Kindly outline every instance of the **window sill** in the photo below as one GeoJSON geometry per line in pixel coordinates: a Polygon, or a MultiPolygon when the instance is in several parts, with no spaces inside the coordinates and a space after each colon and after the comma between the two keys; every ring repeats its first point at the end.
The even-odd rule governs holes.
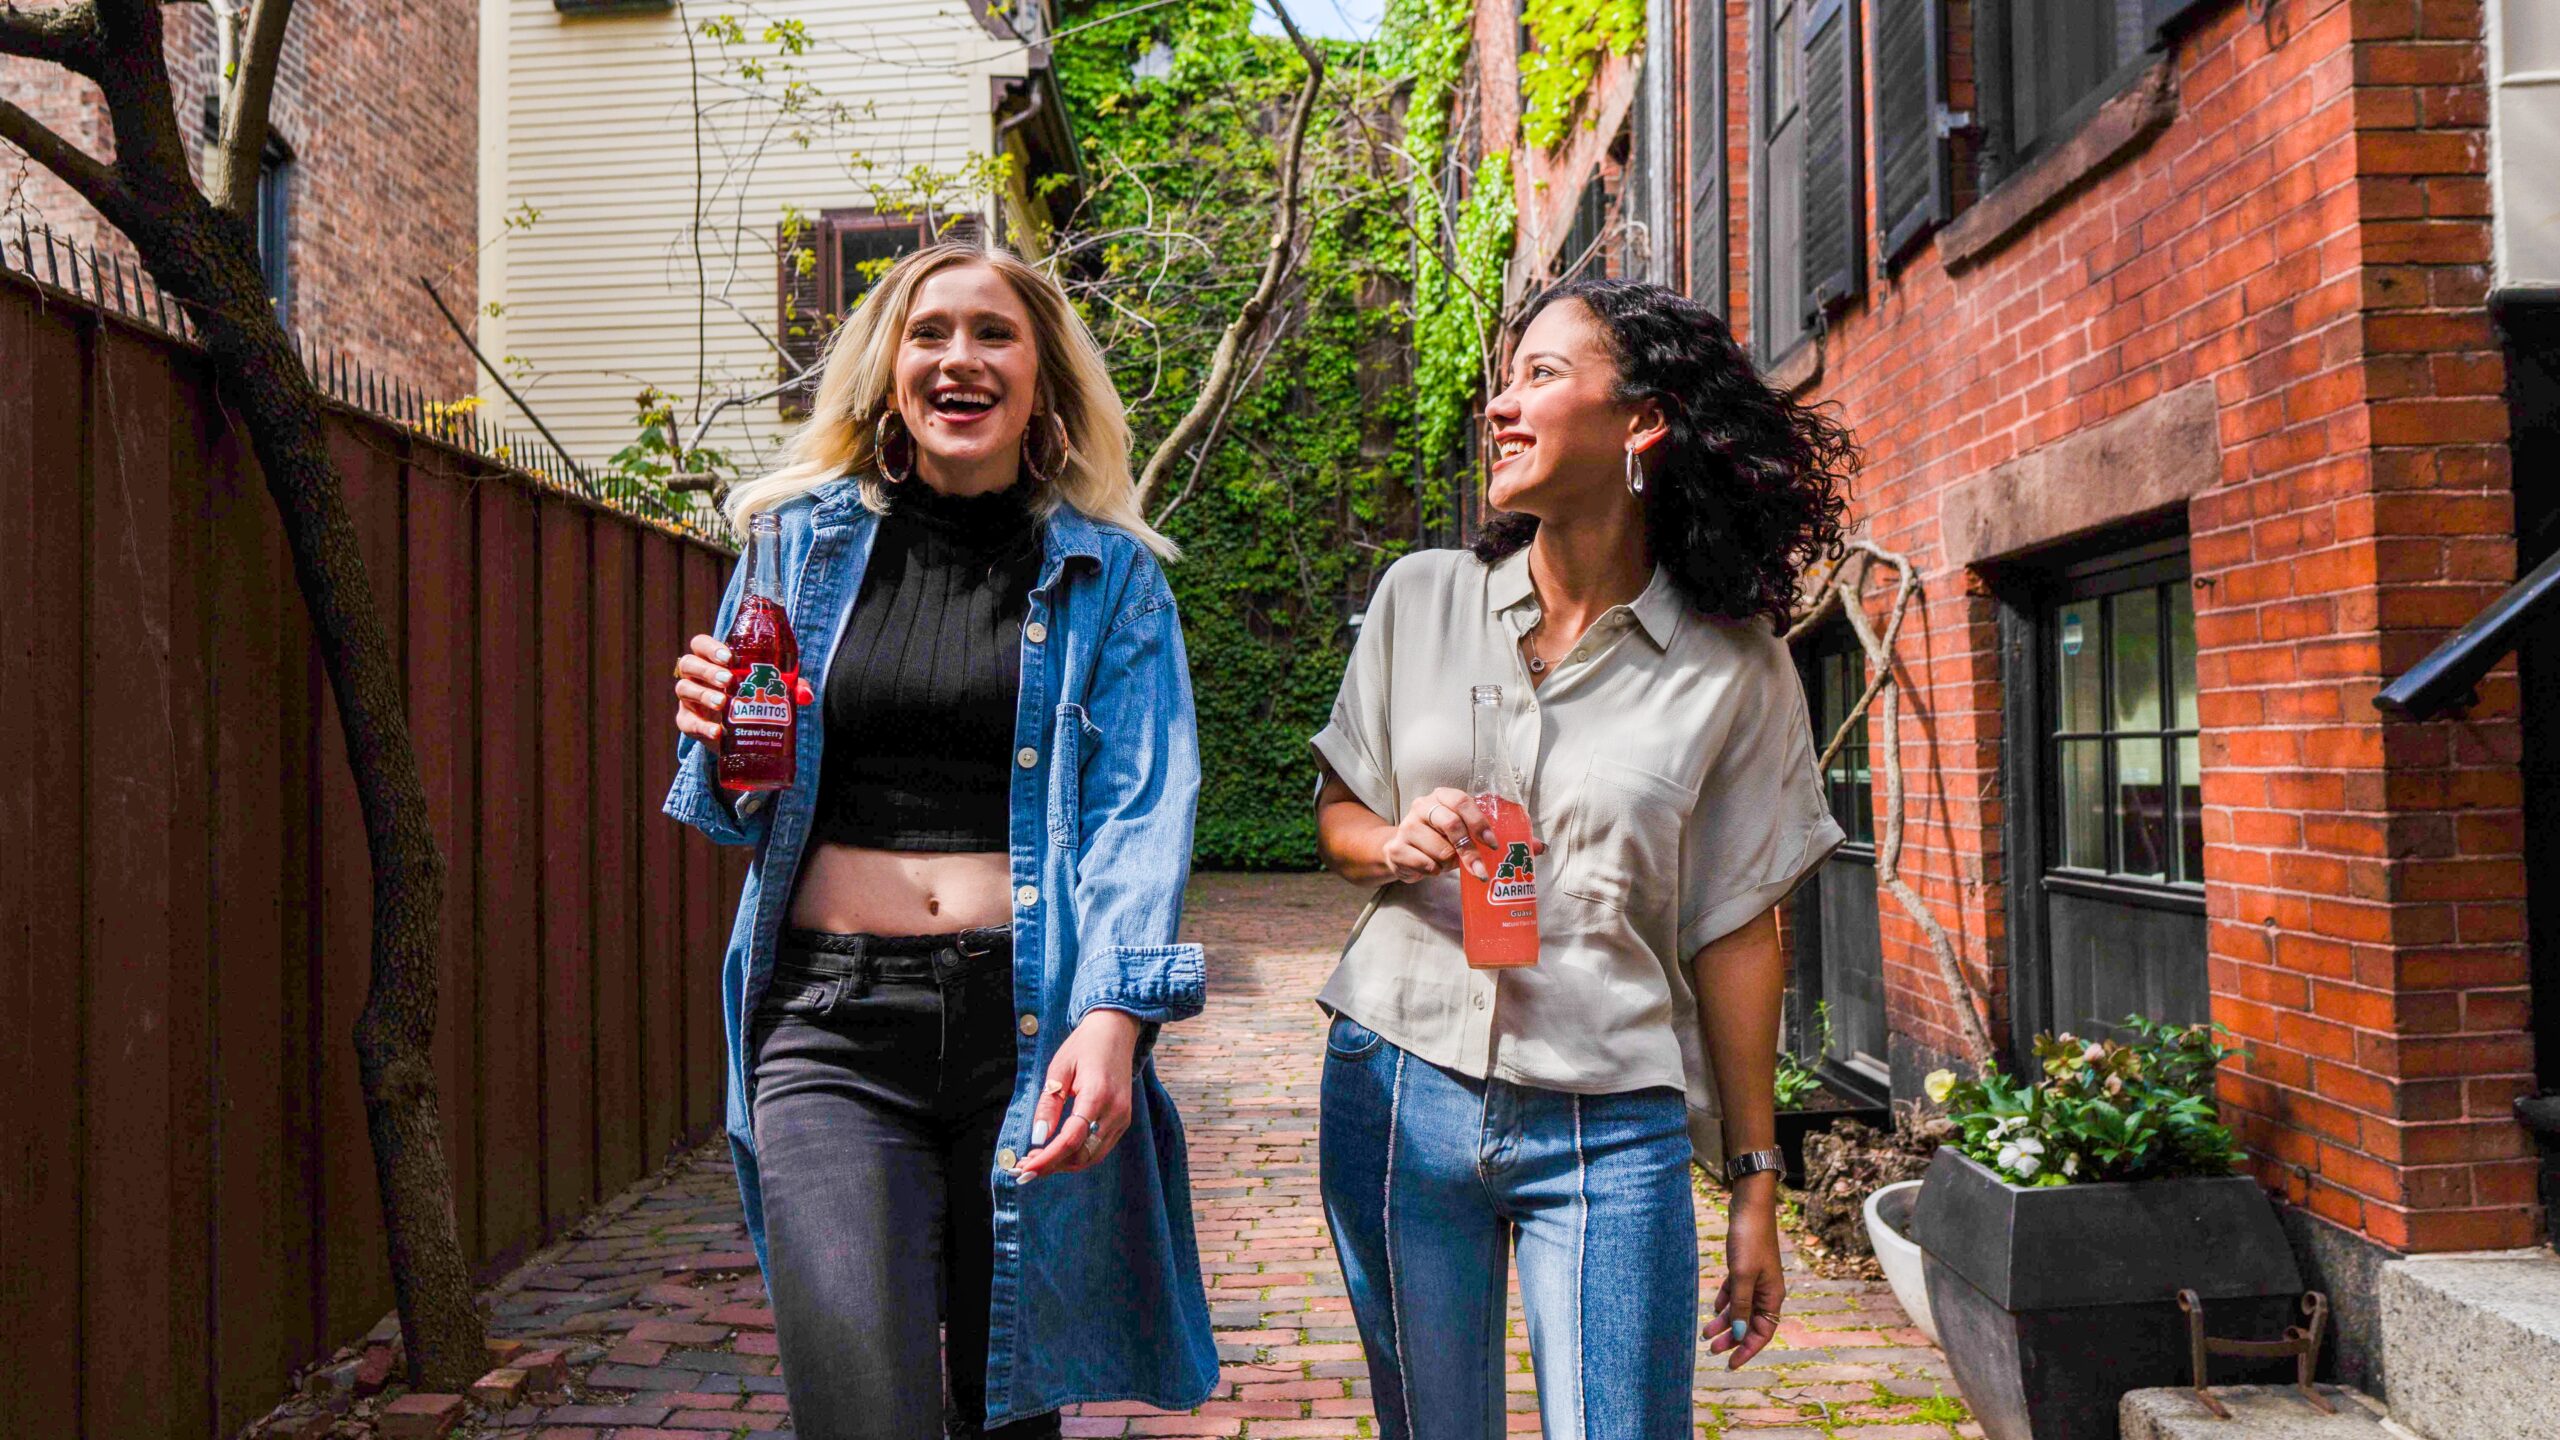
{"type": "Polygon", "coordinates": [[[2029,227],[2056,204],[2080,190],[2140,149],[2176,117],[2179,103],[2174,57],[2165,55],[2099,109],[2067,139],[2004,180],[1939,232],[1938,245],[1944,263],[1951,272],[1983,261],[2029,227]]]}
{"type": "Polygon", "coordinates": [[[1782,395],[1793,397],[1817,382],[1823,373],[1823,337],[1818,333],[1809,334],[1783,355],[1770,362],[1764,369],[1763,378],[1770,387],[1782,395]]]}

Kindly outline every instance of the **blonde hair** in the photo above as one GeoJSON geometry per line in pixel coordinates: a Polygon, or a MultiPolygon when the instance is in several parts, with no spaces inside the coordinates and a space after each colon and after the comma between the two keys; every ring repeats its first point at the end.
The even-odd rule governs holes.
{"type": "Polygon", "coordinates": [[[1178,557],[1178,547],[1147,523],[1136,502],[1126,415],[1097,342],[1055,281],[1008,252],[973,243],[939,243],[899,258],[874,285],[831,339],[809,416],[790,438],[779,470],[733,488],[723,507],[732,524],[743,530],[750,515],[769,510],[850,472],[858,476],[863,505],[884,514],[889,494],[875,454],[876,423],[890,403],[898,344],[918,289],[934,274],[963,265],[986,265],[1008,281],[1030,316],[1039,364],[1037,408],[1061,419],[1069,442],[1062,470],[1033,500],[1044,517],[1063,502],[1089,518],[1123,528],[1165,561],[1178,557]]]}

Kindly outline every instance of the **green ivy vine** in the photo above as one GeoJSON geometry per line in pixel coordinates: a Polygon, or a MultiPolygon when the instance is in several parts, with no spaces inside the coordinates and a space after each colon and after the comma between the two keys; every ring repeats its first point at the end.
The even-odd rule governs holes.
{"type": "Polygon", "coordinates": [[[1533,46],[1520,60],[1523,141],[1541,150],[1552,149],[1562,137],[1592,81],[1604,54],[1629,55],[1643,44],[1646,26],[1645,0],[1527,0],[1521,17],[1533,46]]]}
{"type": "Polygon", "coordinates": [[[1378,42],[1385,71],[1412,77],[1406,115],[1412,299],[1413,397],[1416,453],[1425,458],[1429,500],[1443,504],[1447,465],[1461,452],[1463,430],[1483,380],[1482,355],[1498,312],[1516,224],[1516,206],[1509,152],[1491,151],[1470,174],[1455,222],[1447,215],[1443,195],[1450,163],[1452,107],[1472,34],[1474,7],[1468,0],[1390,0],[1378,42]]]}
{"type": "MultiPolygon", "coordinates": [[[[1413,390],[1405,371],[1407,241],[1399,189],[1378,183],[1368,128],[1344,110],[1372,59],[1360,46],[1326,43],[1332,84],[1308,141],[1309,245],[1283,310],[1251,347],[1272,346],[1236,399],[1195,486],[1188,465],[1177,465],[1157,510],[1186,555],[1167,571],[1182,610],[1200,727],[1203,782],[1194,859],[1203,868],[1304,868],[1314,865],[1311,736],[1325,725],[1348,653],[1347,611],[1378,570],[1411,547],[1414,533],[1413,390]]],[[[1067,0],[1057,18],[1059,84],[1090,175],[1087,199],[1061,239],[1076,251],[1070,288],[1103,341],[1131,415],[1136,454],[1143,458],[1192,401],[1218,335],[1252,286],[1266,250],[1277,183],[1276,126],[1305,74],[1287,41],[1251,34],[1252,0],[1209,0],[1139,9],[1145,0],[1067,0]]]]}

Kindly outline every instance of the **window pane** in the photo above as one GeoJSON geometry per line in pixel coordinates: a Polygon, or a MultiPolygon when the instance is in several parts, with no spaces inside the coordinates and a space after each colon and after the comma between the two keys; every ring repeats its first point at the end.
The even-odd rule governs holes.
{"type": "Polygon", "coordinates": [[[2120,873],[2149,878],[2168,878],[2167,826],[2168,822],[2164,742],[2156,738],[2115,741],[2116,801],[2120,831],[2120,873]]]}
{"type": "Polygon", "coordinates": [[[2191,587],[2183,582],[2166,587],[2169,602],[2170,680],[2174,696],[2174,728],[2193,729],[2199,726],[2196,693],[2196,630],[2191,587]]]}
{"type": "Polygon", "coordinates": [[[2146,590],[2108,596],[2108,648],[2112,659],[2113,730],[2161,730],[2159,635],[2159,599],[2156,591],[2146,590]]]}
{"type": "Polygon", "coordinates": [[[2188,883],[2202,883],[2204,875],[2200,774],[2200,746],[2197,736],[2185,736],[2176,741],[2180,798],[2179,805],[2179,824],[2182,867],[2178,878],[2188,883]]]}
{"type": "Polygon", "coordinates": [[[2067,732],[2097,732],[2104,729],[2099,668],[2103,652],[2099,603],[2093,600],[2066,605],[2056,614],[2053,626],[2057,658],[2058,686],[2058,729],[2067,732]]]}
{"type": "Polygon", "coordinates": [[[861,299],[895,259],[917,246],[918,231],[901,225],[894,228],[846,228],[839,233],[839,320],[849,315],[861,299]]]}
{"type": "Polygon", "coordinates": [[[2022,151],[2059,137],[2051,133],[2055,123],[2078,102],[2096,90],[2117,65],[2117,0],[2011,0],[2008,12],[2012,22],[2011,51],[2012,106],[2016,148],[2022,151]]]}
{"type": "Polygon", "coordinates": [[[2057,769],[2060,782],[2061,864],[2070,867],[2097,870],[2106,869],[2106,806],[2104,792],[2103,743],[2099,741],[2062,742],[2057,769]]]}

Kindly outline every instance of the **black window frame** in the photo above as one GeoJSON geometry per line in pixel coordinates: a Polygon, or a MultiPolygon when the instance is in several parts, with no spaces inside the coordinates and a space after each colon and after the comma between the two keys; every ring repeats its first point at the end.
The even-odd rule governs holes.
{"type": "Polygon", "coordinates": [[[270,135],[262,154],[254,208],[254,220],[261,273],[279,324],[291,325],[294,288],[291,237],[292,200],[295,187],[295,165],[292,150],[270,135]]]}
{"type": "Polygon", "coordinates": [[[2153,727],[2118,727],[2115,722],[2114,599],[2127,594],[2185,595],[2192,627],[2192,591],[2186,541],[2181,537],[2069,567],[2046,589],[2038,614],[2042,722],[2035,733],[2044,777],[2036,798],[2043,813],[2045,843],[2037,859],[2037,874],[2050,888],[2100,890],[2119,900],[2133,889],[2202,906],[2203,874],[2189,877],[2181,823],[2185,805],[2178,739],[2195,738],[2201,746],[2201,724],[2177,724],[2171,606],[2163,602],[2153,617],[2160,725],[2153,727]],[[2127,740],[2157,740],[2161,747],[2161,840],[2165,869],[2158,877],[2128,870],[2121,863],[2125,827],[2120,813],[2117,750],[2127,740]],[[2053,620],[2073,606],[2092,604],[2097,608],[2098,731],[2064,730],[2061,712],[2062,677],[2056,652],[2060,627],[2053,620]],[[2062,777],[2062,746],[2075,743],[2097,745],[2100,752],[2104,863],[2096,869],[2068,864],[2062,777]]]}
{"type": "MultiPolygon", "coordinates": [[[[1808,688],[1814,696],[1815,755],[1817,759],[1846,719],[1848,711],[1871,684],[1870,661],[1852,626],[1837,620],[1808,637],[1799,650],[1800,663],[1810,671],[1808,688]],[[1839,714],[1829,713],[1836,704],[1839,714]]],[[[1873,712],[1870,708],[1820,775],[1827,808],[1847,836],[1843,849],[1871,857],[1876,844],[1872,739],[1873,712]]]]}
{"type": "Polygon", "coordinates": [[[2112,47],[2126,40],[2137,41],[2112,56],[2108,70],[2085,92],[2037,117],[2032,137],[2021,140],[2013,70],[2017,13],[2023,8],[2049,4],[2051,0],[1973,0],[1976,119],[1983,141],[1978,153],[1981,192],[1987,193],[2068,141],[2102,106],[2132,85],[2157,57],[2164,23],[2150,18],[2160,0],[2108,0],[2116,14],[2112,47]]]}

